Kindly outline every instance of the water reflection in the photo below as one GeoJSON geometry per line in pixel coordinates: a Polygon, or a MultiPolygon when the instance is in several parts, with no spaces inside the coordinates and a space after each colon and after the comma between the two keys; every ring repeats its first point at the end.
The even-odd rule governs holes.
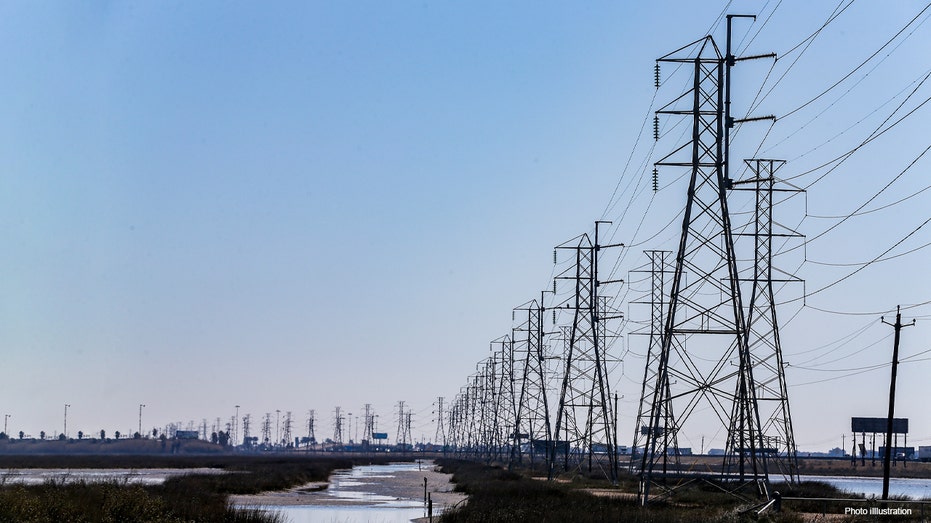
{"type": "Polygon", "coordinates": [[[358,506],[289,506],[287,507],[274,507],[273,511],[283,515],[288,523],[409,523],[414,519],[426,516],[423,509],[358,506]]]}
{"type": "Polygon", "coordinates": [[[0,473],[0,481],[4,484],[19,484],[32,485],[43,484],[47,482],[64,483],[70,483],[82,481],[91,483],[115,481],[121,483],[149,485],[160,485],[169,477],[188,474],[222,474],[226,472],[221,469],[209,468],[196,468],[194,469],[10,469],[0,473]]]}
{"type": "MultiPolygon", "coordinates": [[[[858,493],[870,497],[881,497],[882,491],[882,477],[824,476],[807,476],[800,476],[800,481],[821,481],[851,493],[858,493]]],[[[907,496],[912,499],[931,498],[931,479],[917,478],[890,478],[889,494],[893,496],[907,496]]]]}
{"type": "MultiPolygon", "coordinates": [[[[385,480],[395,478],[397,473],[422,470],[421,466],[432,470],[433,462],[422,465],[417,463],[395,463],[387,465],[358,466],[350,470],[336,471],[331,475],[328,488],[304,499],[308,502],[321,504],[307,505],[269,505],[260,508],[281,514],[291,523],[331,522],[346,523],[407,523],[414,519],[428,516],[422,499],[399,498],[385,493],[388,488],[385,480]]],[[[441,513],[442,507],[435,504],[433,512],[434,518],[441,513]]]]}

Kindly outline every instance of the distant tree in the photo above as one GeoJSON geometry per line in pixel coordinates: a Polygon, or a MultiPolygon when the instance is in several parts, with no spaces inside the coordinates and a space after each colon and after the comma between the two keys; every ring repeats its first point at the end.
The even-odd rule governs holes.
{"type": "Polygon", "coordinates": [[[158,436],[158,432],[157,428],[153,428],[152,431],[152,437],[155,438],[158,436]]]}
{"type": "Polygon", "coordinates": [[[78,431],[78,439],[81,440],[83,439],[84,435],[83,431],[78,431]]]}
{"type": "Polygon", "coordinates": [[[142,437],[142,436],[139,432],[135,432],[133,435],[133,439],[141,439],[142,437]]]}
{"type": "Polygon", "coordinates": [[[100,432],[100,439],[102,440],[106,439],[106,431],[103,429],[101,429],[100,432]]]}
{"type": "Polygon", "coordinates": [[[24,433],[23,431],[19,431],[19,439],[24,439],[25,434],[24,433]]]}
{"type": "Polygon", "coordinates": [[[225,447],[229,444],[230,436],[230,432],[228,431],[220,431],[218,435],[218,442],[220,445],[225,447]]]}
{"type": "Polygon", "coordinates": [[[62,434],[59,434],[58,439],[59,441],[63,441],[67,439],[64,433],[60,433],[62,434]]]}
{"type": "Polygon", "coordinates": [[[115,439],[120,439],[121,435],[120,431],[115,431],[114,435],[115,437],[115,439]]]}
{"type": "Polygon", "coordinates": [[[46,436],[46,434],[44,430],[42,431],[40,431],[40,438],[41,440],[45,440],[46,436]]]}
{"type": "Polygon", "coordinates": [[[5,440],[9,439],[9,436],[4,432],[0,432],[0,440],[5,440]]]}
{"type": "Polygon", "coordinates": [[[213,432],[211,435],[211,442],[215,444],[217,444],[219,441],[219,437],[217,432],[213,432]]]}

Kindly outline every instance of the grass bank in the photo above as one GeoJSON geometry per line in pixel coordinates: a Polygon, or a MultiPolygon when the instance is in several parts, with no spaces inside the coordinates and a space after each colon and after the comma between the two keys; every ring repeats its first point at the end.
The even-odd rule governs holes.
{"type": "Polygon", "coordinates": [[[217,456],[175,457],[153,460],[151,456],[37,456],[24,462],[0,458],[0,467],[12,468],[11,463],[16,463],[16,468],[148,468],[162,467],[185,468],[213,467],[225,469],[229,474],[198,475],[194,474],[169,478],[162,485],[144,486],[118,482],[99,483],[52,481],[39,485],[0,484],[0,523],[58,523],[64,521],[83,523],[110,523],[123,522],[162,523],[189,522],[278,523],[277,517],[255,510],[233,510],[227,502],[230,494],[253,494],[270,490],[279,490],[309,482],[326,480],[332,471],[362,464],[388,462],[388,458],[339,458],[277,455],[272,456],[217,456]]]}
{"type": "MultiPolygon", "coordinates": [[[[646,509],[637,505],[637,478],[628,475],[622,476],[617,488],[600,479],[580,476],[567,480],[551,481],[535,478],[523,471],[510,472],[502,468],[464,461],[442,459],[438,461],[444,472],[452,473],[456,489],[470,496],[467,503],[443,514],[441,523],[504,522],[566,522],[591,523],[609,521],[664,523],[766,521],[776,523],[797,523],[811,521],[823,512],[839,515],[841,521],[866,521],[854,518],[844,519],[844,504],[794,503],[779,513],[767,513],[759,517],[751,509],[760,503],[751,492],[746,492],[744,501],[725,492],[720,486],[699,481],[677,489],[674,495],[666,499],[655,498],[646,509]]],[[[775,485],[784,496],[817,497],[853,497],[825,483],[805,482],[797,486],[775,485]]],[[[895,521],[906,521],[910,519],[898,517],[895,521]]]]}

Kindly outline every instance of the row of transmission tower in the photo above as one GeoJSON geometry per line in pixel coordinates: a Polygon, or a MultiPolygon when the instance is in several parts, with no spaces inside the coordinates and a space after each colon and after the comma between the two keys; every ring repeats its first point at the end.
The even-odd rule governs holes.
{"type": "MultiPolygon", "coordinates": [[[[782,160],[756,158],[745,160],[747,177],[736,181],[730,174],[730,134],[735,125],[774,117],[734,119],[731,115],[731,68],[740,61],[774,55],[735,57],[731,51],[731,24],[742,15],[728,15],[726,51],[722,53],[710,35],[657,60],[656,81],[660,88],[660,63],[691,71],[688,89],[656,112],[655,137],[659,139],[660,118],[685,120],[691,129],[687,139],[654,164],[654,190],[660,167],[682,170],[688,181],[677,251],[646,250],[647,263],[631,272],[647,275],[649,291],[629,304],[649,305],[649,318],[628,334],[641,334],[648,345],[628,469],[641,477],[640,499],[645,505],[658,484],[664,494],[672,491],[668,482],[689,477],[682,463],[679,440],[700,416],[726,431],[726,446],[716,477],[766,488],[771,473],[779,473],[791,482],[797,480],[796,455],[776,313],[774,286],[799,280],[773,267],[774,241],[787,242],[799,235],[773,221],[774,193],[799,190],[776,179],[782,160]],[[750,222],[735,228],[728,208],[729,197],[743,190],[750,194],[754,209],[750,222]],[[752,245],[752,262],[742,268],[734,251],[737,244],[752,245]]],[[[615,481],[619,472],[618,398],[608,374],[618,360],[610,350],[625,324],[618,310],[619,279],[599,276],[599,263],[607,250],[623,244],[601,244],[601,227],[609,222],[597,221],[592,235],[583,234],[555,247],[554,264],[561,252],[566,267],[554,273],[553,289],[513,309],[511,332],[491,342],[489,355],[477,364],[443,419],[444,450],[477,459],[542,468],[550,478],[563,472],[599,470],[615,481]]]]}
{"type": "Polygon", "coordinates": [[[618,464],[616,404],[608,377],[609,365],[617,359],[609,355],[609,345],[618,336],[615,326],[622,317],[611,305],[614,299],[603,293],[603,286],[620,281],[599,279],[598,262],[603,249],[623,246],[619,244],[600,244],[600,227],[608,222],[595,222],[594,239],[587,233],[556,246],[554,263],[562,252],[565,267],[555,275],[552,289],[512,310],[512,332],[492,341],[489,356],[481,361],[455,398],[447,414],[446,447],[461,455],[484,460],[541,467],[549,477],[565,471],[600,470],[609,478],[616,479],[618,464]]]}

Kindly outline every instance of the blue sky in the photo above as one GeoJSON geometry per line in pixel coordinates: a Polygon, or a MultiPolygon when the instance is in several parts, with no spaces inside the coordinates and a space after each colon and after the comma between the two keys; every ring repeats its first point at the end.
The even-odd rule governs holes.
{"type": "MultiPolygon", "coordinates": [[[[617,265],[622,274],[642,264],[642,249],[673,248],[686,187],[665,170],[655,197],[642,170],[663,155],[680,130],[672,127],[653,152],[649,117],[687,78],[665,69],[663,89],[653,89],[654,59],[712,31],[723,46],[722,12],[760,14],[758,22],[734,22],[739,54],[785,53],[820,27],[838,4],[785,2],[501,2],[49,3],[13,2],[0,7],[0,66],[5,72],[0,108],[0,226],[6,246],[0,255],[0,344],[7,355],[0,379],[0,413],[12,414],[10,432],[61,432],[63,404],[69,403],[69,433],[135,429],[140,402],[146,427],[230,417],[239,404],[241,413],[292,412],[299,427],[314,408],[327,436],[334,406],[354,413],[370,402],[391,434],[396,401],[405,400],[414,411],[414,437],[433,436],[432,403],[438,395],[450,400],[488,351],[488,342],[511,330],[510,310],[551,285],[553,246],[591,229],[596,218],[614,220],[609,237],[632,246],[617,265]]],[[[878,324],[882,312],[930,300],[927,250],[870,265],[837,285],[780,308],[790,387],[797,439],[804,450],[838,446],[852,416],[884,415],[888,368],[848,375],[889,358],[891,329],[878,324]]],[[[779,259],[807,284],[780,291],[786,302],[821,288],[858,269],[812,263],[856,264],[877,257],[928,218],[928,192],[870,214],[838,220],[868,200],[926,148],[927,107],[923,107],[868,145],[783,208],[786,223],[811,238],[841,221],[834,230],[779,259]]],[[[893,122],[929,97],[926,13],[839,86],[785,119],[740,127],[733,140],[735,159],[759,154],[789,160],[782,172],[804,187],[827,170],[801,174],[856,146],[888,117],[893,122]]],[[[734,73],[734,112],[745,114],[754,94],[786,75],[753,112],[782,117],[855,69],[925,7],[921,2],[874,3],[857,1],[804,47],[773,61],[741,62],[734,73]]],[[[914,444],[931,444],[931,422],[922,420],[926,361],[901,366],[899,415],[912,417],[914,444]]],[[[619,363],[612,378],[623,398],[620,419],[632,427],[643,362],[626,336],[611,348],[619,363]]],[[[922,159],[863,210],[896,202],[926,187],[928,160],[922,159]]],[[[903,333],[903,357],[928,349],[928,331],[920,324],[903,333]]],[[[889,254],[900,254],[931,242],[928,229],[920,228],[889,254]]],[[[931,316],[926,305],[907,310],[906,318],[931,316]]],[[[617,289],[620,309],[637,290],[617,289]]]]}

